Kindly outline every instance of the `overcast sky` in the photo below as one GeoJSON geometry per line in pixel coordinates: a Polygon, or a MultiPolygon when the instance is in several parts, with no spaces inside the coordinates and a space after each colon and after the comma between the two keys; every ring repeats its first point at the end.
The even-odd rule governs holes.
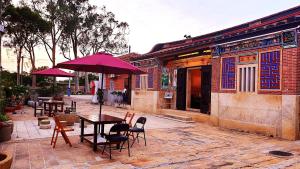
{"type": "MultiPolygon", "coordinates": [[[[193,36],[197,36],[226,28],[240,24],[269,15],[295,6],[300,5],[299,0],[253,0],[249,1],[241,0],[91,0],[91,3],[100,7],[104,5],[115,14],[118,20],[128,22],[130,28],[129,43],[132,47],[132,52],[142,53],[147,53],[155,44],[165,42],[179,40],[186,34],[193,36]]],[[[4,68],[8,69],[12,71],[16,71],[16,62],[13,56],[6,57],[7,50],[3,50],[4,68]]],[[[50,65],[49,59],[41,48],[37,57],[37,66],[50,65]]],[[[57,62],[65,61],[62,56],[57,56],[57,62]]]]}

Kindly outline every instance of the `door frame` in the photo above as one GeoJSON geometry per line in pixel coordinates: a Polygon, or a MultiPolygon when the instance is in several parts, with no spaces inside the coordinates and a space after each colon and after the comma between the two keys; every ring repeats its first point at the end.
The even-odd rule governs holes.
{"type": "Polygon", "coordinates": [[[200,74],[202,70],[201,66],[196,66],[198,67],[189,67],[187,68],[186,83],[186,110],[191,111],[201,112],[200,111],[200,109],[191,108],[191,75],[190,70],[194,70],[196,69],[200,70],[200,74]]]}

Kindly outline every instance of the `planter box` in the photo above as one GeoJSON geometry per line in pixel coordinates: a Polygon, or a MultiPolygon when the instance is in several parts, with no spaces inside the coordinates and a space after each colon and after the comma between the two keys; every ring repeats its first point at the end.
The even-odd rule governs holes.
{"type": "Polygon", "coordinates": [[[4,113],[5,112],[6,113],[10,113],[15,111],[17,109],[14,107],[5,107],[4,113]]]}

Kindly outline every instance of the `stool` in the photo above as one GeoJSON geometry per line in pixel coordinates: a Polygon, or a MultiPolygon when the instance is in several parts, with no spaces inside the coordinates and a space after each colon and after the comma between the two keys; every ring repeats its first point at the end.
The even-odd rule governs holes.
{"type": "Polygon", "coordinates": [[[50,118],[47,116],[41,116],[39,117],[38,118],[38,126],[40,126],[40,122],[43,120],[48,120],[50,118]]]}
{"type": "Polygon", "coordinates": [[[44,119],[46,120],[41,120],[40,123],[40,129],[50,129],[51,127],[50,120],[48,119],[44,119]]]}

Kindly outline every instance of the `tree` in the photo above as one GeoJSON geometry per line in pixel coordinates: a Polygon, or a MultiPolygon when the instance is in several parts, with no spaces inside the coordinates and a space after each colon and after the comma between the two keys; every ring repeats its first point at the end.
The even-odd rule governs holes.
{"type": "Polygon", "coordinates": [[[39,34],[39,36],[43,43],[47,55],[52,63],[53,68],[56,64],[56,59],[57,45],[62,36],[62,31],[64,27],[64,22],[63,17],[66,13],[66,7],[64,4],[65,0],[31,0],[31,4],[33,9],[39,13],[50,25],[50,30],[48,33],[44,34],[39,34]]]}
{"type": "MultiPolygon", "coordinates": [[[[128,48],[127,44],[126,35],[128,35],[128,24],[125,22],[120,22],[115,19],[115,15],[111,12],[108,12],[105,7],[101,7],[101,14],[96,14],[89,18],[89,22],[90,28],[83,32],[79,38],[78,41],[79,46],[79,50],[83,56],[90,54],[94,54],[101,51],[107,52],[115,54],[120,54],[126,52],[128,48]]],[[[88,75],[86,73],[85,78],[85,89],[89,89],[88,75]]]]}
{"type": "Polygon", "coordinates": [[[42,19],[38,13],[33,11],[27,6],[15,7],[11,4],[6,10],[4,14],[6,18],[7,25],[6,30],[7,28],[8,37],[5,45],[14,48],[17,54],[17,84],[20,85],[20,63],[23,56],[23,48],[28,49],[32,58],[32,64],[35,68],[34,59],[34,45],[37,42],[33,42],[36,34],[46,32],[49,28],[48,23],[42,19]]]}
{"type": "MultiPolygon", "coordinates": [[[[122,53],[124,49],[127,49],[127,42],[125,37],[127,34],[128,23],[124,22],[120,22],[115,19],[115,15],[111,12],[107,12],[105,7],[101,8],[100,10],[95,6],[89,4],[88,0],[66,0],[65,3],[67,11],[64,16],[65,26],[63,33],[64,38],[61,39],[60,46],[62,50],[63,56],[68,59],[72,59],[70,57],[66,57],[66,52],[70,52],[70,47],[72,48],[74,57],[78,59],[78,53],[79,51],[83,57],[92,53],[96,53],[102,50],[103,51],[114,53],[122,53]]],[[[76,90],[79,88],[78,77],[75,82],[76,90]]],[[[86,73],[86,82],[85,89],[88,89],[88,77],[86,73]]]]}
{"type": "MultiPolygon", "coordinates": [[[[0,26],[3,26],[4,24],[3,19],[3,15],[7,7],[11,4],[11,0],[0,0],[0,26]]],[[[2,53],[1,49],[2,45],[2,37],[3,33],[0,29],[0,82],[2,78],[1,79],[2,67],[2,57],[1,53],[2,53]]]]}

